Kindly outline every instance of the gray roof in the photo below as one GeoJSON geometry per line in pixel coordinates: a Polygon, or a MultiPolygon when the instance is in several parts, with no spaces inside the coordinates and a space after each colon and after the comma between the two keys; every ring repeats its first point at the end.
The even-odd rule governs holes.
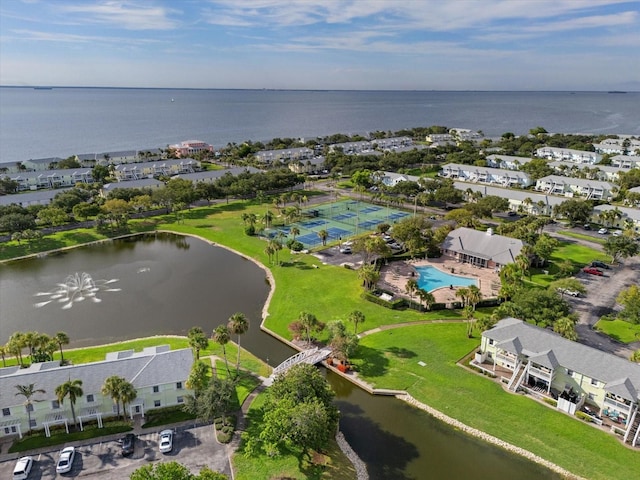
{"type": "Polygon", "coordinates": [[[504,160],[506,162],[517,162],[521,165],[531,162],[533,159],[530,157],[526,157],[514,156],[498,154],[493,154],[486,157],[486,159],[494,162],[499,163],[500,160],[504,160]]]}
{"type": "Polygon", "coordinates": [[[123,181],[106,184],[102,187],[102,191],[105,192],[113,191],[113,190],[125,188],[142,188],[151,187],[151,188],[163,186],[165,184],[159,180],[146,178],[144,179],[123,181]]]}
{"type": "Polygon", "coordinates": [[[155,168],[166,167],[176,165],[199,165],[199,162],[191,158],[180,158],[178,159],[164,159],[156,160],[145,162],[139,162],[133,163],[121,164],[114,166],[115,170],[143,170],[147,168],[155,168]]]}
{"type": "Polygon", "coordinates": [[[15,180],[22,178],[36,178],[45,177],[62,176],[85,175],[91,175],[92,169],[88,167],[79,167],[81,168],[67,169],[39,170],[40,171],[26,171],[10,174],[6,174],[10,179],[15,180]]]}
{"type": "Polygon", "coordinates": [[[606,390],[629,400],[637,401],[640,390],[640,365],[619,357],[579,343],[568,340],[549,330],[540,328],[515,318],[507,318],[499,321],[492,329],[483,332],[483,336],[493,340],[498,343],[517,338],[522,344],[522,353],[530,358],[537,357],[545,352],[552,353],[560,366],[605,383],[606,390]]]}
{"type": "Polygon", "coordinates": [[[105,155],[107,155],[111,158],[118,157],[133,157],[137,156],[137,151],[135,150],[127,150],[123,151],[119,151],[103,152],[96,154],[100,158],[104,158],[105,155]]]}
{"type": "Polygon", "coordinates": [[[560,184],[567,185],[574,185],[582,187],[597,188],[610,191],[614,187],[611,183],[602,181],[576,178],[562,176],[556,175],[550,175],[538,179],[538,182],[544,182],[560,184]]]}
{"type": "Polygon", "coordinates": [[[604,205],[598,205],[593,208],[594,213],[598,213],[604,211],[615,210],[619,210],[623,214],[623,218],[629,218],[635,221],[640,221],[640,209],[602,204],[604,205]]]}
{"type": "Polygon", "coordinates": [[[132,383],[136,389],[164,384],[183,382],[188,378],[193,361],[192,349],[168,350],[168,346],[146,348],[141,352],[129,352],[121,358],[110,354],[105,361],[60,367],[58,362],[36,363],[25,369],[16,369],[12,367],[0,370],[0,407],[17,405],[21,403],[21,398],[16,396],[15,384],[35,384],[37,388],[44,389],[47,393],[40,398],[55,398],[55,388],[70,379],[81,379],[84,394],[99,394],[105,379],[113,375],[123,377],[132,383]]]}
{"type": "Polygon", "coordinates": [[[620,167],[596,164],[597,165],[583,164],[577,164],[573,162],[563,161],[554,161],[549,163],[550,166],[558,170],[563,166],[570,170],[574,168],[579,170],[592,169],[590,170],[596,169],[603,172],[616,173],[623,171],[628,171],[628,169],[623,169],[620,167]]]}
{"type": "Polygon", "coordinates": [[[555,206],[567,200],[565,197],[551,195],[538,193],[528,190],[512,189],[464,182],[454,181],[454,187],[459,190],[464,191],[468,189],[475,191],[479,191],[484,196],[497,196],[522,202],[527,198],[529,198],[535,203],[543,201],[545,205],[555,206]]]}
{"type": "Polygon", "coordinates": [[[191,173],[178,174],[173,177],[194,181],[209,179],[216,179],[228,174],[235,176],[246,172],[251,173],[259,173],[263,171],[253,167],[236,167],[220,170],[213,170],[191,173]]]}
{"type": "Polygon", "coordinates": [[[524,245],[521,240],[495,234],[490,234],[489,231],[484,232],[465,227],[461,227],[454,230],[449,233],[442,244],[442,248],[451,251],[470,254],[492,260],[497,263],[503,265],[513,262],[515,258],[520,252],[524,245]]]}
{"type": "Polygon", "coordinates": [[[26,206],[34,204],[40,204],[44,205],[50,203],[53,198],[59,193],[69,190],[69,188],[63,188],[65,189],[43,190],[7,195],[0,195],[0,205],[8,205],[15,204],[23,206],[26,206]]]}

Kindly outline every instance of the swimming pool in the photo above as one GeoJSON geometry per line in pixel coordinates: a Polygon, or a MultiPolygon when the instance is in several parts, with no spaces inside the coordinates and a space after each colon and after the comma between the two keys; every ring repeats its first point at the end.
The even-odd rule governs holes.
{"type": "Polygon", "coordinates": [[[429,292],[439,288],[452,286],[463,287],[467,287],[471,285],[479,286],[476,279],[472,278],[455,275],[444,272],[432,266],[420,266],[415,268],[419,275],[418,284],[419,288],[429,292]]]}

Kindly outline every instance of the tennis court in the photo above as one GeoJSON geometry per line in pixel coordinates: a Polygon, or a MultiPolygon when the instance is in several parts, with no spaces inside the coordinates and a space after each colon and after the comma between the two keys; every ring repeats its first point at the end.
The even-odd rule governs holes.
{"type": "Polygon", "coordinates": [[[347,240],[352,237],[375,230],[377,225],[381,223],[387,223],[392,225],[399,220],[410,215],[408,213],[382,206],[375,205],[355,200],[344,200],[327,204],[319,205],[303,210],[302,214],[305,219],[269,232],[270,236],[278,235],[278,231],[288,238],[293,238],[290,228],[297,227],[300,233],[294,237],[307,248],[312,248],[321,245],[322,241],[318,233],[324,229],[328,234],[327,243],[347,240]]]}

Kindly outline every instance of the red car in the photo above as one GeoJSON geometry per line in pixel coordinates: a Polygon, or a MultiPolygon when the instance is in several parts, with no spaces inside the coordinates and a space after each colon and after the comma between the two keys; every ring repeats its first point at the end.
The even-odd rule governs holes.
{"type": "Polygon", "coordinates": [[[582,270],[586,273],[598,276],[603,276],[603,272],[600,270],[596,268],[592,267],[586,267],[582,270]]]}

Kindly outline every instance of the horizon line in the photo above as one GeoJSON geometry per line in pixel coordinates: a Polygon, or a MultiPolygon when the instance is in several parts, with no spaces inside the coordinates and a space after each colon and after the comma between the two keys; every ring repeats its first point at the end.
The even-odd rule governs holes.
{"type": "Polygon", "coordinates": [[[205,91],[287,91],[314,92],[454,92],[467,93],[483,92],[502,93],[506,92],[531,93],[640,93],[640,90],[622,90],[618,89],[600,90],[584,90],[574,89],[544,90],[528,89],[522,90],[510,89],[502,90],[498,89],[494,90],[480,89],[476,90],[472,89],[371,89],[317,88],[257,88],[195,87],[147,87],[125,86],[85,86],[63,85],[0,85],[0,88],[47,89],[109,89],[132,90],[182,90],[205,91]]]}

